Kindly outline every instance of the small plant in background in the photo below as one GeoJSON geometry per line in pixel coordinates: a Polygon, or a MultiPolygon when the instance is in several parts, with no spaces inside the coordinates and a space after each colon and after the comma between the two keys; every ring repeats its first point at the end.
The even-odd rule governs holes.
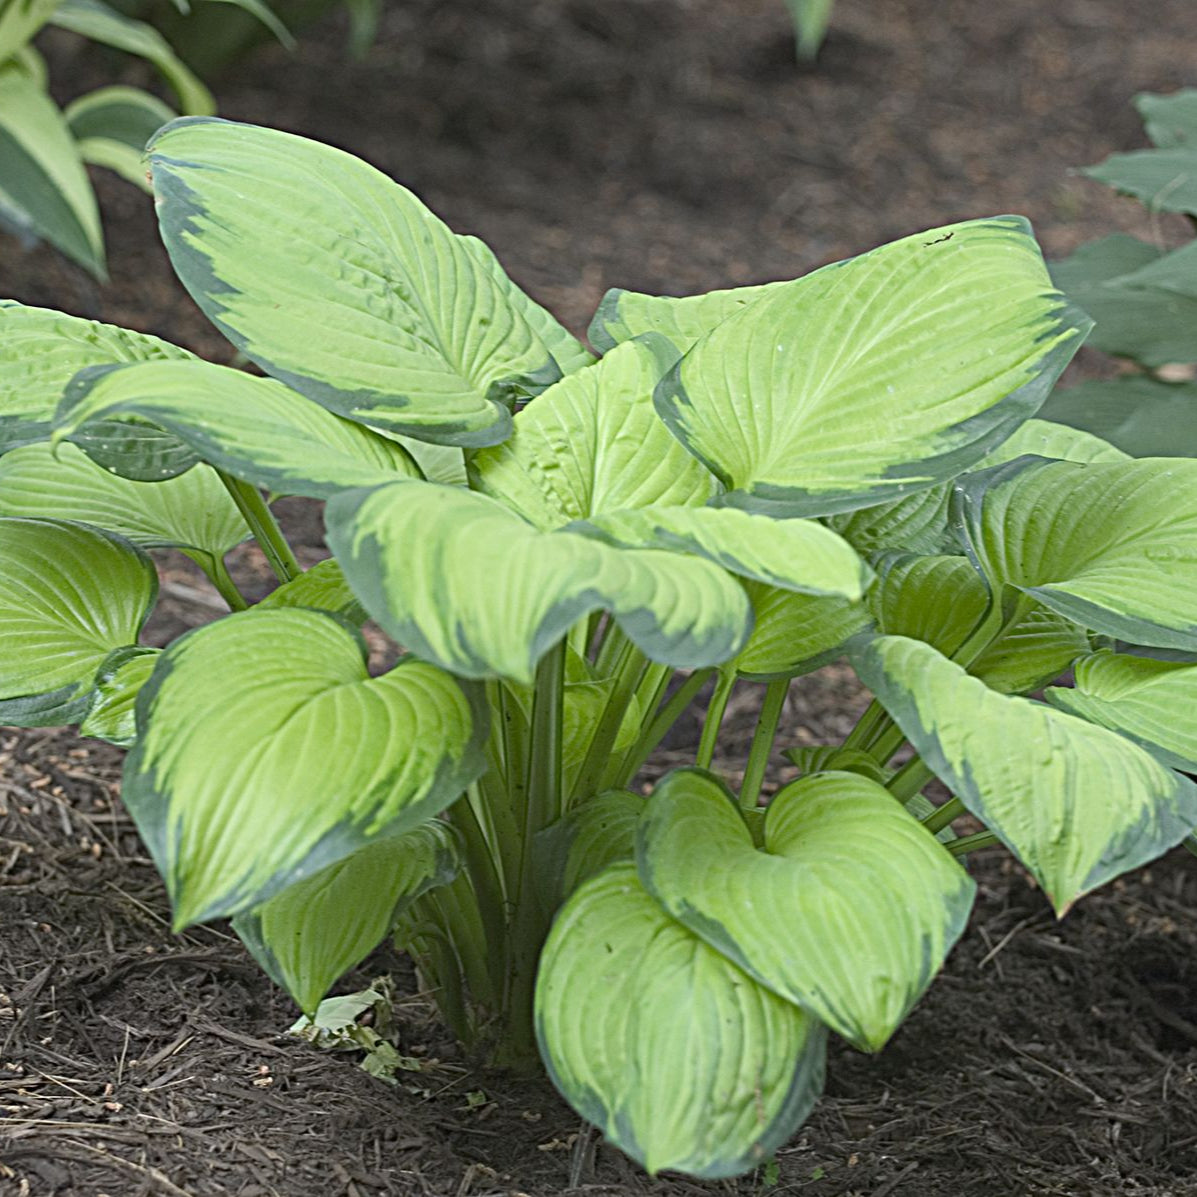
{"type": "MultiPolygon", "coordinates": [[[[1096,321],[1087,344],[1120,359],[1125,371],[1110,381],[1089,381],[1055,391],[1041,413],[1046,417],[1102,436],[1132,455],[1197,456],[1197,240],[1170,251],[1127,234],[1115,234],[1083,246],[1070,257],[1051,265],[1054,282],[1096,321]]],[[[1169,95],[1141,94],[1134,100],[1154,148],[1113,155],[1085,174],[1143,202],[1151,213],[1180,213],[1197,222],[1197,90],[1187,89],[1169,95]]]]}
{"type": "Polygon", "coordinates": [[[1026,221],[1000,216],[927,231],[793,280],[676,300],[611,291],[589,330],[599,360],[511,282],[482,241],[454,234],[409,192],[350,155],[273,130],[193,118],[168,125],[148,149],[160,226],[177,274],[204,311],[266,378],[207,363],[155,338],[12,303],[0,309],[0,720],[30,727],[64,722],[129,747],[122,793],[171,894],[176,926],[223,917],[309,1017],[333,984],[391,932],[412,953],[454,1032],[496,1064],[546,1069],[571,1105],[643,1166],[717,1178],[762,1167],[809,1113],[821,1089],[828,1030],[864,1051],[879,1051],[926,989],[965,925],[974,895],[966,855],[1002,843],[1035,875],[1055,910],[1178,844],[1197,821],[1197,787],[1173,767],[1197,767],[1197,667],[1138,654],[1197,652],[1197,462],[1132,458],[1097,437],[1033,418],[1089,326],[1052,286],[1026,221]],[[844,653],[875,698],[844,742],[793,752],[802,775],[761,807],[762,783],[791,679],[844,653]],[[189,551],[226,597],[231,613],[159,650],[138,643],[157,588],[147,550],[165,544],[189,551]],[[323,498],[331,561],[301,573],[262,491],[323,498]],[[646,798],[635,782],[643,762],[708,681],[715,683],[693,765],[668,772],[646,798]],[[723,711],[740,685],[763,687],[758,725],[736,788],[712,769],[723,711]],[[222,564],[228,547],[252,534],[281,584],[251,610],[222,564]],[[358,630],[368,614],[402,647],[396,666],[371,676],[358,630]],[[984,829],[957,837],[952,823],[967,811],[984,829]],[[937,777],[952,795],[937,806],[922,791],[937,777]],[[1050,685],[1076,664],[1078,688],[1050,685]]]}
{"type": "Polygon", "coordinates": [[[835,0],[785,0],[793,22],[795,32],[797,53],[800,60],[809,62],[816,58],[825,38],[835,0]]]}
{"type": "MultiPolygon", "coordinates": [[[[124,86],[104,87],[80,96],[61,110],[47,91],[47,64],[31,42],[44,27],[53,26],[150,62],[174,91],[180,113],[209,114],[216,110],[212,95],[153,26],[128,17],[99,0],[0,0],[0,227],[28,242],[43,239],[102,281],[106,276],[104,244],[97,202],[85,169],[87,163],[109,168],[136,185],[149,189],[141,159],[148,137],[179,113],[145,90],[124,86]]],[[[289,36],[263,0],[223,0],[245,8],[285,38],[289,36]]]]}

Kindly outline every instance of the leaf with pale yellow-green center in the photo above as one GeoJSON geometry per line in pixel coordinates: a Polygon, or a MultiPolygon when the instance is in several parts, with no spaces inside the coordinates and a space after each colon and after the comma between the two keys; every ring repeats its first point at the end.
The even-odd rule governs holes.
{"type": "Polygon", "coordinates": [[[136,740],[135,704],[138,694],[150,677],[161,653],[161,649],[132,646],[115,650],[103,663],[95,678],[94,689],[86,714],[79,727],[80,735],[102,739],[126,748],[136,740]]]}

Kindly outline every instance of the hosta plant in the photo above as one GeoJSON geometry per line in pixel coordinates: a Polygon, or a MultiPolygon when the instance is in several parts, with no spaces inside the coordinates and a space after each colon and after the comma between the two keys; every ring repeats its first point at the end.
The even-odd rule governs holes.
{"type": "Polygon", "coordinates": [[[865,1051],[880,1050],[930,983],[965,925],[974,893],[967,854],[1000,843],[1024,863],[1061,915],[1083,894],[1177,845],[1197,820],[1197,788],[1178,770],[1197,763],[1197,462],[1131,458],[1096,438],[1034,417],[1088,327],[1053,288],[1026,222],[1001,216],[923,232],[797,279],[676,300],[614,290],[601,304],[586,348],[513,284],[480,240],[452,233],[409,192],[350,155],[281,132],[203,119],[171,123],[147,151],[163,236],[180,280],[263,377],[212,364],[142,334],[11,304],[0,308],[0,720],[28,726],[78,721],[85,733],[129,745],[123,792],[172,898],[176,926],[224,917],[305,1012],[389,933],[412,953],[453,1030],[497,1065],[545,1066],[566,1100],[643,1166],[717,1178],[753,1168],[800,1125],[819,1094],[829,1031],[865,1051]],[[845,653],[874,700],[844,742],[793,751],[798,777],[762,805],[762,782],[791,679],[845,653]],[[159,649],[138,640],[156,593],[149,551],[167,544],[188,551],[225,595],[231,613],[159,649]],[[331,560],[301,573],[268,505],[279,493],[323,498],[331,560]],[[636,777],[657,743],[711,682],[694,763],[666,774],[647,795],[636,777]],[[762,688],[760,721],[742,770],[714,770],[721,713],[738,685],[762,688]],[[228,548],[252,534],[278,573],[280,586],[250,609],[222,563],[228,548]],[[359,630],[369,616],[400,646],[394,666],[369,671],[359,630]]]}

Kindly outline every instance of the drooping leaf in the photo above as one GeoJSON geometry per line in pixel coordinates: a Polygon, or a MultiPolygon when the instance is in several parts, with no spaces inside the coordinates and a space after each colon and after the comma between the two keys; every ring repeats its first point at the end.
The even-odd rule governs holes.
{"type": "Polygon", "coordinates": [[[879,1051],[930,983],[963,930],[976,890],[971,878],[880,784],[853,772],[822,773],[787,785],[770,803],[765,823],[765,852],[757,851],[731,792],[712,773],[683,768],[667,775],[651,795],[637,831],[637,862],[641,881],[668,913],[779,996],[806,1009],[863,1051],[879,1051]]]}
{"type": "Polygon", "coordinates": [[[240,612],[183,636],[166,650],[137,702],[137,742],[126,763],[123,797],[167,885],[177,927],[241,912],[333,864],[373,840],[407,832],[450,804],[483,771],[484,720],[453,678],[433,666],[407,659],[379,678],[369,677],[358,641],[337,619],[311,610],[275,609],[240,612]]]}
{"type": "Polygon", "coordinates": [[[160,132],[149,148],[161,232],[177,273],[202,309],[233,342],[265,371],[342,416],[441,444],[476,445],[499,443],[510,432],[510,403],[537,393],[560,376],[560,367],[530,320],[526,301],[512,302],[512,286],[477,249],[475,243],[455,235],[411,193],[350,154],[287,133],[217,120],[179,120],[160,132]]]}
{"type": "Polygon", "coordinates": [[[106,276],[103,240],[97,203],[77,148],[60,110],[39,82],[11,61],[0,65],[0,219],[26,237],[42,238],[102,281],[106,276]]]}
{"type": "Polygon", "coordinates": [[[797,676],[818,668],[838,656],[847,640],[869,626],[869,613],[866,605],[841,598],[804,594],[749,581],[745,587],[753,606],[755,621],[751,635],[741,652],[724,666],[754,680],[764,681],[797,676]]]}
{"type": "Polygon", "coordinates": [[[263,0],[213,0],[213,2],[230,4],[248,13],[261,23],[286,50],[293,51],[297,46],[296,39],[272,7],[263,0]]]}
{"type": "Polygon", "coordinates": [[[660,339],[636,341],[615,349],[594,366],[571,375],[552,386],[516,416],[512,435],[505,443],[472,454],[469,466],[472,487],[500,500],[544,530],[610,511],[659,504],[700,506],[713,496],[716,480],[671,435],[652,405],[653,388],[677,357],[660,339]]]}
{"type": "Polygon", "coordinates": [[[176,55],[164,38],[150,25],[127,17],[99,0],[61,0],[51,18],[52,23],[89,39],[142,58],[151,63],[175,91],[182,111],[199,115],[215,112],[215,103],[209,90],[176,55]]]}
{"type": "Polygon", "coordinates": [[[135,644],[157,596],[157,575],[146,554],[122,538],[87,526],[46,519],[0,518],[0,644],[0,725],[41,726],[71,723],[85,715],[98,669],[112,651],[135,644]]]}
{"type": "Polygon", "coordinates": [[[648,333],[658,334],[670,342],[680,354],[684,352],[703,336],[732,315],[789,283],[778,282],[726,290],[717,290],[689,297],[653,296],[617,288],[609,290],[604,296],[589,327],[588,334],[591,343],[604,354],[618,345],[648,333]]]}
{"type": "Polygon", "coordinates": [[[494,499],[457,488],[406,482],[334,495],[326,509],[327,540],[365,609],[393,638],[416,653],[466,677],[500,676],[530,684],[538,660],[578,619],[595,610],[607,609],[645,655],[678,668],[695,668],[727,659],[744,643],[751,625],[750,605],[739,583],[706,560],[657,550],[619,550],[571,532],[540,532],[494,499]]]}
{"type": "Polygon", "coordinates": [[[250,535],[248,526],[216,474],[206,466],[197,466],[183,475],[160,482],[134,482],[109,473],[93,462],[76,446],[65,442],[53,450],[47,442],[23,447],[0,457],[0,515],[55,518],[91,524],[118,534],[144,548],[180,547],[218,558],[250,535]]]}
{"type": "Polygon", "coordinates": [[[1089,381],[1052,392],[1042,412],[1047,418],[1099,435],[1134,457],[1172,456],[1197,457],[1197,383],[1160,381],[1143,374],[1135,374],[1108,381],[1089,381]]]}
{"type": "Polygon", "coordinates": [[[177,115],[155,96],[139,89],[121,86],[99,88],[76,99],[64,109],[64,116],[84,161],[110,169],[146,191],[150,188],[142,158],[145,146],[154,133],[177,115]]]}
{"type": "Polygon", "coordinates": [[[1153,212],[1173,212],[1197,214],[1197,147],[1186,144],[1167,149],[1149,149],[1111,155],[1098,165],[1084,169],[1084,174],[1142,202],[1153,212]]]}
{"type": "Polygon", "coordinates": [[[729,490],[718,502],[780,516],[825,515],[875,504],[953,477],[985,456],[1037,410],[1089,325],[1054,292],[1026,221],[1012,217],[968,222],[912,236],[795,281],[724,321],[692,347],[656,389],[656,407],[682,442],[719,477],[729,490]]]}
{"type": "Polygon", "coordinates": [[[921,757],[975,816],[984,821],[1038,879],[1058,913],[1063,914],[1077,898],[1180,843],[1197,822],[1197,787],[1121,736],[1032,700],[1000,695],[924,643],[901,637],[883,637],[854,645],[852,661],[863,682],[875,693],[921,757]]]}
{"type": "Polygon", "coordinates": [[[1197,615],[1192,597],[1197,590],[1197,460],[1151,459],[1083,464],[1023,458],[964,478],[957,489],[957,520],[970,552],[994,587],[1013,586],[1075,623],[1103,634],[1142,644],[1191,651],[1197,648],[1197,615]]]}
{"type": "Polygon", "coordinates": [[[131,646],[115,650],[102,664],[96,676],[86,715],[79,727],[80,735],[102,739],[119,746],[129,746],[136,740],[135,703],[138,694],[151,675],[161,653],[160,649],[131,646]]]}
{"type": "Polygon", "coordinates": [[[423,893],[453,879],[460,866],[460,850],[455,831],[445,822],[431,820],[400,836],[391,836],[368,844],[320,872],[281,891],[266,902],[233,918],[233,928],[254,957],[277,984],[288,992],[304,1013],[312,1017],[324,996],[339,977],[359,963],[386,937],[400,912],[423,893]]]}
{"type": "Polygon", "coordinates": [[[418,477],[417,468],[400,444],[354,422],[340,418],[282,384],[229,368],[196,360],[145,362],[125,366],[91,367],[78,374],[68,387],[57,417],[55,439],[75,438],[93,424],[131,416],[151,421],[184,441],[205,462],[277,493],[323,497],[349,487],[374,484],[393,476],[418,477]]]}
{"type": "Polygon", "coordinates": [[[331,558],[319,563],[277,588],[256,604],[257,608],[306,608],[336,613],[358,627],[365,623],[367,616],[345,578],[339,563],[331,558]]]}
{"type": "Polygon", "coordinates": [[[1126,735],[1174,768],[1197,773],[1197,665],[1125,655],[1102,650],[1079,661],[1075,668],[1075,688],[1056,687],[1044,692],[1048,701],[1063,710],[1126,735]]]}
{"type": "Polygon", "coordinates": [[[1168,148],[1197,144],[1197,89],[1183,88],[1170,94],[1141,93],[1134,97],[1134,105],[1143,119],[1148,136],[1157,147],[1168,148]]]}
{"type": "Polygon", "coordinates": [[[60,0],[6,0],[0,7],[0,62],[5,61],[22,50],[50,18],[60,0]]]}
{"type": "Polygon", "coordinates": [[[563,818],[537,834],[535,845],[538,862],[537,876],[538,890],[547,909],[556,909],[584,882],[616,863],[634,860],[636,827],[645,807],[645,798],[626,790],[608,790],[592,796],[574,808],[563,818]]]}
{"type": "MultiPolygon", "coordinates": [[[[49,438],[55,410],[70,379],[85,367],[117,362],[194,358],[185,350],[152,336],[40,308],[23,306],[12,301],[0,300],[0,453],[49,438]]],[[[189,450],[185,461],[174,461],[171,473],[178,473],[196,463],[189,450]]],[[[119,431],[131,438],[138,432],[132,425],[119,431]]],[[[100,453],[85,443],[90,455],[99,459],[100,453]]],[[[99,430],[101,441],[104,433],[116,431],[110,426],[99,430]]]]}
{"type": "Polygon", "coordinates": [[[633,864],[615,865],[579,888],[557,917],[541,957],[536,996],[536,1023],[541,1052],[556,1087],[582,1117],[598,1126],[607,1138],[652,1173],[674,1168],[705,1179],[735,1175],[766,1161],[808,1115],[822,1087],[826,1035],[821,1025],[796,1007],[777,998],[671,918],[641,887],[633,864]]]}

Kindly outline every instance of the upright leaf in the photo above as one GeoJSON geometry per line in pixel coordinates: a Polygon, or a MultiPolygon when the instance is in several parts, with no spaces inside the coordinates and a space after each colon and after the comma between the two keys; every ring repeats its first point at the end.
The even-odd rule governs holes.
{"type": "Polygon", "coordinates": [[[765,851],[758,851],[731,793],[716,777],[699,769],[672,771],[654,790],[637,830],[637,860],[641,882],[672,916],[779,996],[806,1009],[862,1050],[879,1051],[924,991],[963,930],[975,892],[974,883],[938,842],[878,783],[853,772],[822,773],[788,785],[771,802],[765,823],[765,851]]]}
{"type": "Polygon", "coordinates": [[[127,760],[123,796],[167,885],[177,927],[239,913],[310,877],[378,838],[402,835],[449,805],[485,767],[481,748],[486,724],[453,678],[433,666],[408,659],[377,679],[368,675],[359,641],[338,620],[311,610],[275,609],[239,613],[189,633],[167,648],[137,702],[137,743],[127,760]]]}
{"type": "Polygon", "coordinates": [[[924,643],[893,635],[858,644],[851,658],[860,678],[875,693],[921,757],[975,816],[993,830],[1035,876],[1061,916],[1081,896],[1123,873],[1153,859],[1180,842],[1197,822],[1197,786],[1119,735],[1030,700],[1000,695],[924,643]]]}
{"type": "Polygon", "coordinates": [[[1089,327],[1052,288],[1026,221],[1011,217],[969,222],[909,237],[789,284],[723,322],[692,347],[656,389],[656,407],[681,441],[723,481],[729,491],[719,502],[780,516],[822,515],[868,506],[955,476],[982,458],[1036,411],[1089,327]]]}
{"type": "Polygon", "coordinates": [[[76,722],[86,713],[98,668],[114,650],[135,644],[157,595],[157,574],[144,553],[120,537],[82,525],[47,519],[0,518],[0,642],[6,647],[0,657],[0,724],[39,726],[76,722]]]}
{"type": "Polygon", "coordinates": [[[543,325],[473,242],[455,235],[411,193],[350,154],[287,133],[217,120],[180,120],[159,133],[149,148],[161,232],[177,273],[202,309],[245,354],[272,375],[340,415],[385,429],[451,445],[495,444],[509,434],[511,402],[536,393],[560,376],[560,367],[536,328],[543,325]]]}
{"type": "Polygon", "coordinates": [[[559,913],[542,954],[537,984],[536,1023],[542,1056],[558,1089],[583,1118],[597,1125],[612,1142],[652,1173],[673,1168],[705,1179],[736,1175],[766,1161],[809,1114],[822,1088],[825,1039],[822,1025],[796,1007],[774,996],[669,916],[641,887],[633,865],[615,865],[585,883],[559,913]]]}

